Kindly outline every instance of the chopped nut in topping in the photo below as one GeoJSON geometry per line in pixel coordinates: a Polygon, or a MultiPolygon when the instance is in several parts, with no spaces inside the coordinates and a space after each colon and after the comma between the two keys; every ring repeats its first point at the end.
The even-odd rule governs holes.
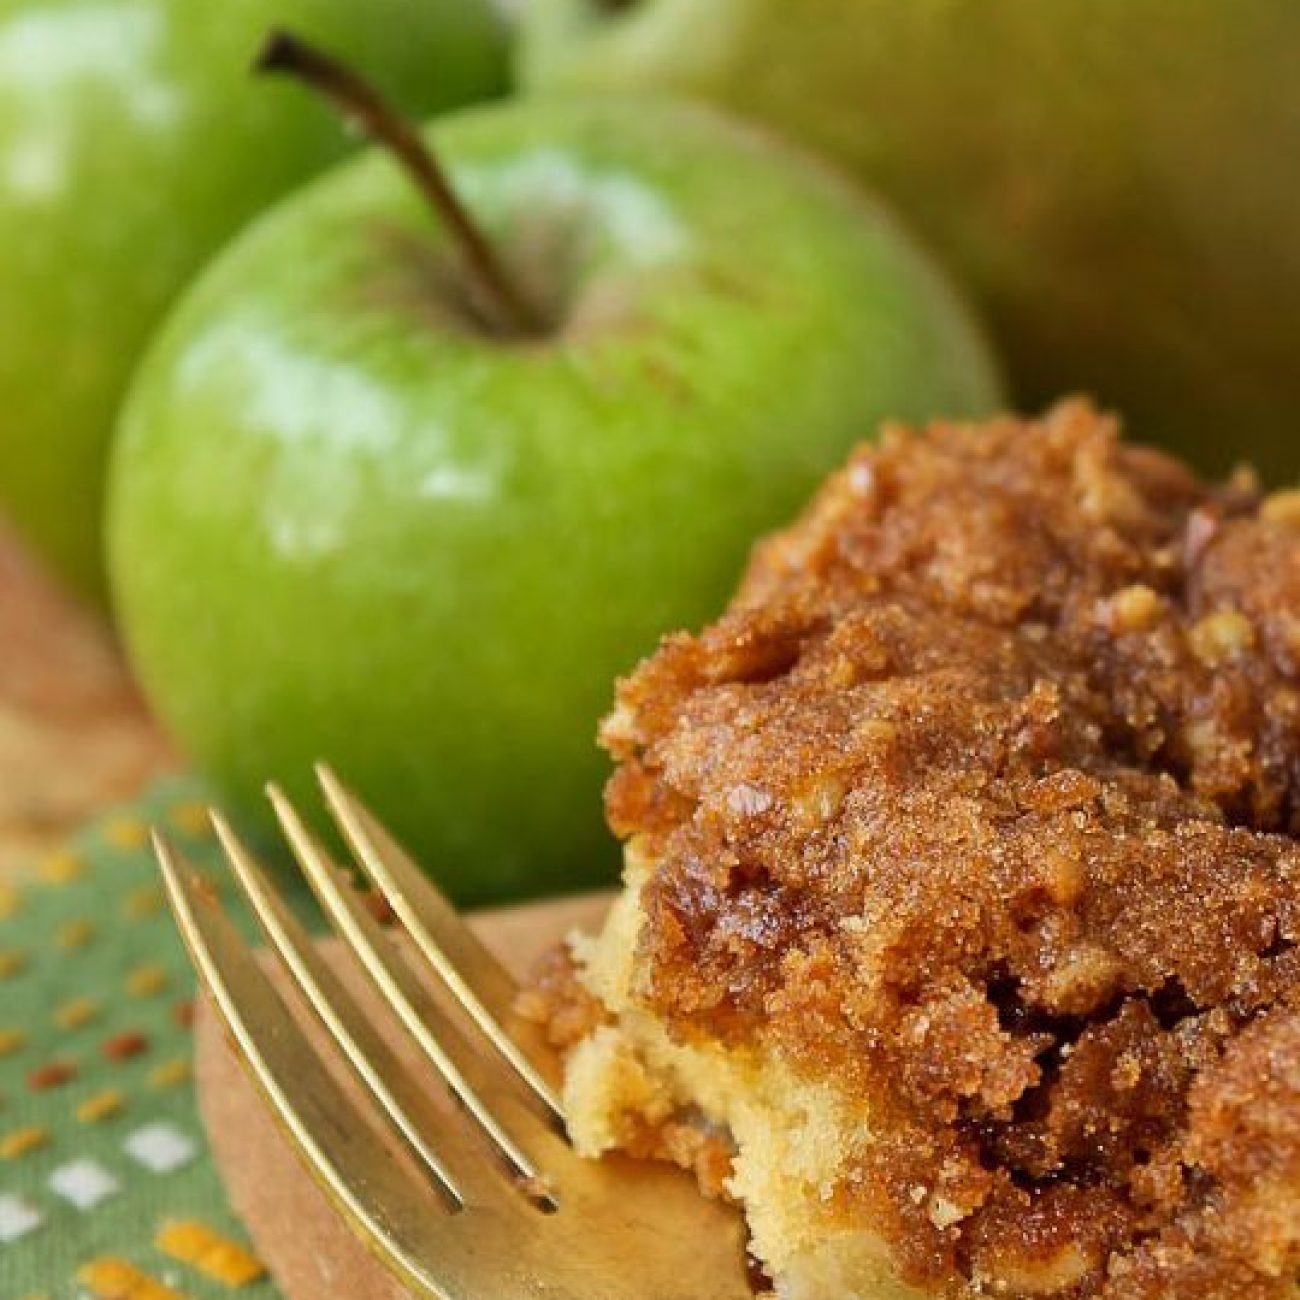
{"type": "Polygon", "coordinates": [[[1209,667],[1216,667],[1228,660],[1244,654],[1254,646],[1255,638],[1253,626],[1247,618],[1234,610],[1221,610],[1202,618],[1191,628],[1191,637],[1194,650],[1199,659],[1209,667]]]}
{"type": "Polygon", "coordinates": [[[1160,596],[1150,587],[1144,584],[1134,584],[1119,591],[1106,602],[1107,625],[1116,635],[1146,631],[1155,625],[1161,615],[1162,603],[1160,596]]]}
{"type": "Polygon", "coordinates": [[[1268,523],[1300,528],[1300,489],[1288,489],[1275,492],[1264,499],[1260,507],[1260,518],[1268,523]]]}

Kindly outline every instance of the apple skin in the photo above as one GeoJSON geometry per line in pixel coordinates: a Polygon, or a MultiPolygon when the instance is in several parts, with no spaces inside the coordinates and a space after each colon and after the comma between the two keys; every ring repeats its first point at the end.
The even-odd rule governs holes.
{"type": "Polygon", "coordinates": [[[445,119],[432,136],[459,192],[537,300],[559,305],[564,323],[547,339],[501,342],[466,324],[454,305],[447,243],[420,199],[387,157],[371,155],[324,178],[259,221],[198,281],[151,350],[126,405],[112,469],[108,539],[117,610],[133,662],[159,713],[237,807],[254,811],[269,777],[308,799],[312,760],[327,759],[374,805],[461,903],[481,903],[614,880],[616,854],[599,812],[605,765],[593,738],[614,682],[669,629],[701,622],[725,600],[755,535],[790,516],[823,475],[883,417],[990,411],[1001,401],[982,335],[929,260],[880,208],[835,174],[699,107],[614,99],[486,108],[445,119]]]}
{"type": "Polygon", "coordinates": [[[424,115],[498,92],[506,82],[504,31],[485,0],[24,0],[0,0],[0,473],[0,500],[13,521],[60,575],[86,596],[102,596],[101,496],[107,441],[134,363],[178,291],[232,233],[271,201],[356,147],[336,122],[292,86],[255,83],[247,69],[270,23],[285,23],[375,69],[406,108],[424,115]]]}
{"type": "Polygon", "coordinates": [[[1300,468],[1294,418],[1300,409],[1300,241],[1294,236],[1300,205],[1300,6],[1292,0],[802,0],[531,0],[521,11],[520,81],[531,91],[674,90],[728,106],[836,158],[873,186],[923,236],[981,307],[1009,368],[1017,402],[1034,408],[1066,391],[1088,390],[1124,412],[1130,427],[1219,473],[1245,457],[1274,479],[1293,480],[1300,468]]]}

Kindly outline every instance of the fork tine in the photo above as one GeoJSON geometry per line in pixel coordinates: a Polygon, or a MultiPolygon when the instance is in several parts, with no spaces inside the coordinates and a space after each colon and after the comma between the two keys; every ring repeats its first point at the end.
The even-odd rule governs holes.
{"type": "Polygon", "coordinates": [[[453,1244],[443,1226],[453,1222],[441,1197],[402,1171],[354,1101],[335,1083],[246,944],[223,913],[210,887],[157,831],[152,839],[172,911],[201,981],[244,1061],[303,1162],[331,1201],[356,1225],[384,1265],[417,1294],[439,1300],[456,1300],[436,1280],[436,1263],[442,1251],[453,1244]]]}
{"type": "Polygon", "coordinates": [[[568,1150],[548,1128],[501,1092],[485,1069],[482,1057],[466,1041],[463,1033],[427,995],[340,868],[335,864],[283,793],[273,784],[266,789],[278,820],[309,883],[334,926],[361,962],[375,986],[421,1050],[493,1144],[526,1183],[544,1184],[537,1164],[509,1129],[521,1127],[529,1131],[535,1142],[547,1142],[552,1163],[568,1150]],[[509,1128],[498,1116],[509,1110],[514,1121],[509,1128]]]}
{"type": "Polygon", "coordinates": [[[326,764],[317,764],[316,772],[330,810],[361,866],[395,912],[423,957],[436,971],[456,999],[500,1053],[504,1056],[556,1119],[562,1119],[562,1109],[553,1082],[553,1061],[535,1044],[521,1044],[502,1028],[509,1018],[518,989],[513,979],[467,926],[440,890],[433,884],[362,801],[352,793],[326,764]]]}
{"type": "Polygon", "coordinates": [[[294,981],[295,987],[333,1038],[349,1065],[381,1106],[412,1151],[455,1205],[462,1206],[468,1198],[480,1203],[504,1191],[490,1166],[473,1148],[458,1125],[436,1111],[425,1093],[413,1083],[410,1073],[364,1015],[345,985],[319,956],[310,936],[290,911],[255,858],[222,815],[214,810],[209,815],[221,846],[271,946],[294,981]],[[434,1149],[427,1135],[436,1133],[444,1155],[434,1149]]]}

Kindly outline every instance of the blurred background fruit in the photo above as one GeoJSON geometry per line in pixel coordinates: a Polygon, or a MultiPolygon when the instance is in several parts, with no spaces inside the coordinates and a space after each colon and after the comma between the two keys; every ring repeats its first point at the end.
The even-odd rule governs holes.
{"type": "Polygon", "coordinates": [[[424,114],[498,92],[505,86],[505,34],[486,0],[214,0],[0,0],[0,431],[0,505],[58,572],[84,594],[98,595],[103,582],[100,531],[103,466],[113,419],[137,356],[179,288],[224,240],[267,203],[348,149],[345,133],[292,90],[251,85],[247,67],[273,17],[340,46],[379,71],[407,106],[424,114]]]}
{"type": "Polygon", "coordinates": [[[618,99],[505,105],[450,117],[432,133],[465,200],[545,323],[523,336],[484,327],[443,228],[389,157],[371,154],[292,197],[242,235],[186,296],[148,357],[127,404],[112,472],[109,535],[117,611],[145,689],[177,737],[239,807],[255,809],[268,776],[307,798],[313,759],[334,762],[463,903],[554,891],[612,878],[616,856],[602,824],[596,722],[611,700],[611,684],[668,629],[697,624],[718,610],[755,536],[790,515],[829,469],[882,418],[989,411],[1001,398],[988,353],[961,302],[910,238],[864,194],[811,161],[702,109],[618,99]]]}
{"type": "Polygon", "coordinates": [[[751,115],[843,161],[892,200],[972,292],[1009,361],[1017,400],[1031,409],[1067,391],[1088,390],[1123,413],[1134,436],[1166,442],[1215,472],[1251,459],[1273,478],[1293,479],[1300,468],[1294,425],[1300,402],[1300,244],[1295,231],[1300,205],[1300,4],[1285,0],[798,0],[527,0],[520,62],[522,81],[532,90],[663,89],[698,95],[751,115]]]}

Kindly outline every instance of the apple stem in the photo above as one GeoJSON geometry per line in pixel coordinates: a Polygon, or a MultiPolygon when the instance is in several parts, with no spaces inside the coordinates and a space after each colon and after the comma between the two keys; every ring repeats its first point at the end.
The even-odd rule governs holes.
{"type": "Polygon", "coordinates": [[[497,329],[508,335],[536,335],[545,332],[547,322],[507,272],[498,254],[452,186],[443,165],[418,130],[357,73],[335,59],[288,32],[273,29],[255,61],[255,71],[287,74],[314,88],[341,107],[367,135],[391,152],[426,198],[457,246],[468,281],[476,288],[497,329]]]}

